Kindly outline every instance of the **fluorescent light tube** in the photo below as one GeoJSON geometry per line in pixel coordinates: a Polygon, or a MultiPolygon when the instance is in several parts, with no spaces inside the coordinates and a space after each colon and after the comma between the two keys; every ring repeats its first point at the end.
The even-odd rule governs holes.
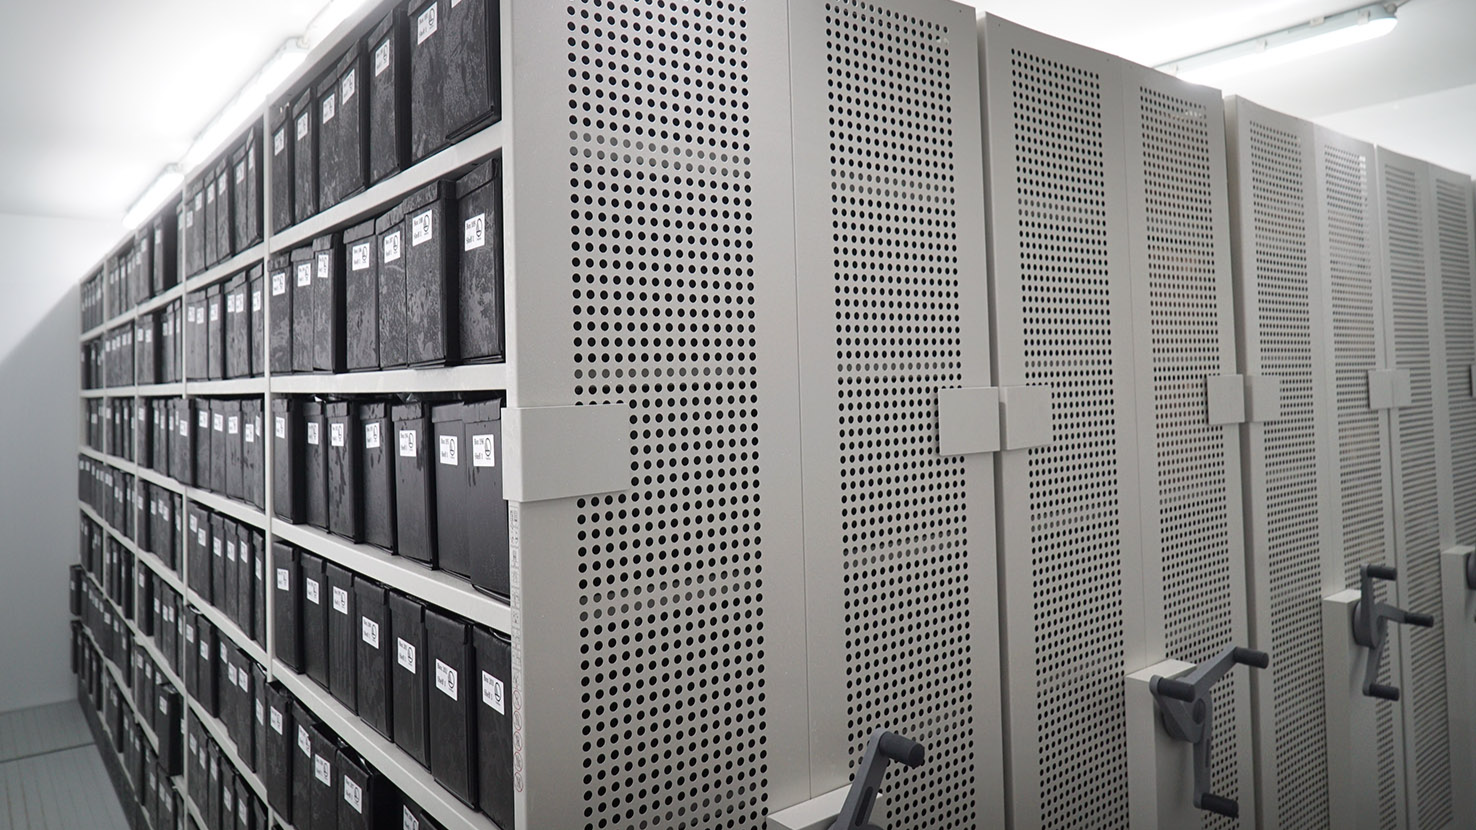
{"type": "Polygon", "coordinates": [[[183,182],[183,174],[178,166],[170,164],[146,190],[130,208],[125,215],[123,222],[126,228],[133,230],[152,217],[155,212],[180,188],[183,182]]]}
{"type": "Polygon", "coordinates": [[[323,39],[361,7],[366,4],[367,0],[331,0],[309,24],[302,38],[309,47],[317,46],[323,39]]]}
{"type": "Polygon", "coordinates": [[[224,143],[232,138],[248,120],[258,115],[268,98],[306,59],[308,52],[299,39],[293,38],[284,43],[264,66],[201,133],[192,144],[182,160],[185,170],[192,170],[209,159],[224,143]]]}

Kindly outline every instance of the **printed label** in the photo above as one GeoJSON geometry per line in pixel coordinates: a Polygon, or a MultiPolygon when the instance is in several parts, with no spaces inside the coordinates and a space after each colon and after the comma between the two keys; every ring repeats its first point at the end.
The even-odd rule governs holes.
{"type": "Polygon", "coordinates": [[[330,442],[332,447],[344,447],[346,443],[346,424],[337,422],[330,424],[330,442]]]}
{"type": "Polygon", "coordinates": [[[227,420],[227,431],[228,435],[237,435],[239,432],[239,416],[230,416],[227,420]]]}
{"type": "MultiPolygon", "coordinates": [[[[196,309],[193,305],[186,307],[186,319],[188,323],[193,324],[195,321],[195,315],[196,309]]],[[[111,340],[106,343],[106,348],[111,351],[113,344],[111,340]]]]}
{"type": "Polygon", "coordinates": [[[218,322],[220,313],[220,306],[216,303],[211,302],[209,309],[209,322],[218,322]]]}
{"type": "Polygon", "coordinates": [[[298,264],[296,275],[296,283],[298,287],[310,287],[312,282],[313,270],[312,263],[304,263],[298,264]]]}
{"type": "Polygon", "coordinates": [[[317,275],[319,279],[328,279],[331,275],[331,253],[320,253],[317,257],[317,275]]]}
{"type": "Polygon", "coordinates": [[[224,431],[225,425],[224,415],[219,413],[214,413],[212,416],[213,431],[219,432],[224,431]]]}
{"type": "Polygon", "coordinates": [[[243,692],[249,692],[249,686],[248,681],[250,675],[244,667],[239,670],[238,677],[238,685],[243,692]]]}
{"type": "Polygon", "coordinates": [[[252,423],[249,422],[244,425],[244,434],[243,439],[245,443],[255,443],[255,429],[252,423]]]}
{"type": "Polygon", "coordinates": [[[420,824],[413,814],[408,806],[403,808],[403,818],[401,830],[420,830],[420,824]]]}
{"type": "Polygon", "coordinates": [[[390,66],[391,60],[391,41],[387,40],[376,49],[374,73],[377,78],[380,75],[390,66]]]}
{"type": "Polygon", "coordinates": [[[277,439],[285,440],[286,436],[286,424],[285,417],[275,417],[275,434],[277,439]]]}
{"type": "Polygon", "coordinates": [[[349,610],[348,605],[348,594],[346,590],[335,587],[332,590],[332,599],[334,610],[339,613],[347,615],[349,610]]]}
{"type": "Polygon", "coordinates": [[[341,82],[340,96],[343,104],[346,105],[356,92],[356,70],[350,69],[341,82]]]}
{"type": "Polygon", "coordinates": [[[397,659],[399,664],[411,673],[416,673],[416,650],[414,646],[401,638],[397,638],[397,659]]]}
{"type": "Polygon", "coordinates": [[[433,210],[427,210],[412,219],[412,246],[418,246],[433,239],[433,210]]]}
{"type": "Polygon", "coordinates": [[[471,436],[473,452],[473,467],[495,467],[495,450],[494,437],[491,433],[471,436]]]}
{"type": "Polygon", "coordinates": [[[361,634],[362,640],[373,648],[378,649],[380,641],[378,623],[364,616],[361,620],[361,634]]]}
{"type": "Polygon", "coordinates": [[[246,165],[244,161],[239,163],[235,167],[235,181],[238,183],[244,183],[246,175],[246,165]]]}
{"type": "Polygon", "coordinates": [[[421,44],[438,29],[437,4],[433,3],[417,18],[417,45],[421,44]]]}
{"type": "Polygon", "coordinates": [[[479,214],[465,221],[464,250],[468,252],[485,246],[485,214],[479,214]]]}
{"type": "Polygon", "coordinates": [[[310,756],[312,755],[311,744],[311,738],[309,733],[305,726],[299,724],[297,741],[298,747],[303,754],[310,756]]]}
{"type": "Polygon", "coordinates": [[[490,707],[500,714],[505,714],[505,685],[500,679],[493,677],[489,672],[482,672],[483,698],[484,704],[490,707]]]}
{"type": "Polygon", "coordinates": [[[357,812],[362,813],[362,789],[351,780],[346,777],[344,779],[344,797],[346,802],[357,812]]]}
{"type": "Polygon", "coordinates": [[[206,410],[202,410],[198,412],[198,426],[202,429],[208,430],[210,427],[210,413],[206,410]]]}
{"type": "Polygon", "coordinates": [[[399,430],[399,456],[413,458],[417,456],[416,437],[417,434],[415,430],[399,430]]]}
{"type": "Polygon", "coordinates": [[[316,421],[307,423],[307,444],[315,446],[319,444],[319,425],[316,421]]]}
{"type": "Polygon", "coordinates": [[[258,289],[252,291],[251,309],[253,313],[260,312],[262,308],[262,296],[260,290],[258,289]]]}
{"type": "Polygon", "coordinates": [[[282,712],[275,708],[271,708],[270,713],[270,724],[273,730],[279,734],[283,734],[284,726],[284,717],[282,712]]]}
{"type": "Polygon", "coordinates": [[[396,230],[385,237],[383,243],[383,255],[385,264],[397,261],[401,256],[402,251],[401,236],[400,231],[396,230]]]}
{"type": "Polygon", "coordinates": [[[305,587],[305,593],[310,602],[316,604],[320,604],[320,586],[315,580],[309,579],[304,579],[305,587]]]}
{"type": "Polygon", "coordinates": [[[216,537],[212,539],[212,552],[215,557],[220,558],[223,552],[220,538],[216,537]]]}
{"type": "Polygon", "coordinates": [[[199,643],[199,655],[202,660],[209,661],[210,657],[208,645],[202,638],[199,643]]]}
{"type": "Polygon", "coordinates": [[[272,274],[271,291],[273,296],[280,296],[285,294],[287,289],[286,278],[286,272],[272,274]]]}
{"type": "Polygon", "coordinates": [[[351,268],[355,271],[367,270],[372,265],[372,246],[367,242],[354,245],[351,251],[351,268]]]}
{"type": "Polygon", "coordinates": [[[181,436],[188,436],[188,424],[189,422],[187,418],[180,418],[178,421],[178,431],[181,436]]]}
{"type": "Polygon", "coordinates": [[[290,590],[290,575],[288,570],[284,568],[279,568],[276,572],[276,580],[277,590],[286,592],[290,590]]]}
{"type": "Polygon", "coordinates": [[[236,686],[238,682],[237,670],[235,666],[228,664],[227,667],[228,682],[230,686],[236,686]]]}
{"type": "Polygon", "coordinates": [[[436,662],[436,687],[452,699],[457,701],[458,697],[457,681],[458,681],[457,671],[437,658],[436,662]]]}
{"type": "Polygon", "coordinates": [[[207,544],[207,532],[205,527],[201,527],[198,532],[198,543],[203,549],[207,544]]]}
{"type": "Polygon", "coordinates": [[[365,437],[365,447],[368,449],[378,449],[381,445],[380,423],[376,422],[369,422],[364,425],[365,437]]]}
{"type": "Polygon", "coordinates": [[[226,552],[228,561],[234,564],[236,560],[236,544],[233,540],[226,543],[226,552]]]}
{"type": "Polygon", "coordinates": [[[255,717],[258,723],[265,723],[265,707],[262,701],[258,700],[255,703],[255,717]]]}
{"type": "Polygon", "coordinates": [[[308,136],[310,128],[309,114],[305,113],[297,119],[296,137],[299,141],[303,140],[308,136]]]}
{"type": "Polygon", "coordinates": [[[321,108],[322,116],[322,123],[325,124],[332,120],[336,112],[336,95],[330,94],[327,98],[323,99],[321,108]]]}
{"type": "Polygon", "coordinates": [[[332,786],[332,773],[331,764],[324,756],[315,756],[314,761],[314,765],[315,777],[322,783],[327,786],[332,786]]]}
{"type": "Polygon", "coordinates": [[[206,193],[206,204],[213,204],[215,200],[216,190],[216,184],[214,180],[212,180],[207,184],[206,193]]]}
{"type": "Polygon", "coordinates": [[[441,464],[455,467],[458,463],[458,445],[457,436],[439,436],[439,459],[441,464]]]}

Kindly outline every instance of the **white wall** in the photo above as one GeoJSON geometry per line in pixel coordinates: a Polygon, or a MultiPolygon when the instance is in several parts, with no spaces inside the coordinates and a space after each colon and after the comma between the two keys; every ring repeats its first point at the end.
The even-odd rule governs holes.
{"type": "Polygon", "coordinates": [[[78,392],[79,280],[123,234],[117,223],[0,214],[0,667],[0,712],[61,700],[74,695],[69,663],[68,566],[78,560],[78,526],[76,452],[80,434],[78,392]]]}

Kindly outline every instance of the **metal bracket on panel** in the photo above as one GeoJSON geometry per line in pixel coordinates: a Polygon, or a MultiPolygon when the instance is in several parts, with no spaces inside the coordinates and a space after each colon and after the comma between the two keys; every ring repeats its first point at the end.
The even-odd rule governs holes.
{"type": "Polygon", "coordinates": [[[624,490],[630,487],[632,444],[629,407],[623,403],[598,405],[507,408],[502,415],[504,454],[504,494],[509,501],[530,502],[585,496],[624,490]]]}
{"type": "Polygon", "coordinates": [[[1354,642],[1370,651],[1365,667],[1362,691],[1365,696],[1394,701],[1400,700],[1399,688],[1377,683],[1380,659],[1387,641],[1387,625],[1392,622],[1427,628],[1433,627],[1434,619],[1431,615],[1409,612],[1391,604],[1378,601],[1374,586],[1374,579],[1396,581],[1397,573],[1394,567],[1363,564],[1360,568],[1360,597],[1353,609],[1352,629],[1354,642]]]}
{"type": "MultiPolygon", "coordinates": [[[[766,830],[830,830],[840,813],[850,789],[848,785],[771,814],[767,817],[766,830]]],[[[887,811],[883,794],[878,793],[872,805],[872,821],[883,823],[887,821],[887,811]]]]}
{"type": "Polygon", "coordinates": [[[1377,765],[1376,700],[1362,693],[1362,683],[1366,665],[1372,655],[1351,636],[1356,606],[1362,598],[1358,590],[1346,590],[1322,599],[1322,613],[1324,701],[1329,816],[1325,826],[1358,830],[1376,830],[1379,825],[1377,788],[1368,785],[1378,780],[1377,765]]]}
{"type": "Polygon", "coordinates": [[[1402,369],[1369,370],[1368,381],[1369,409],[1392,409],[1407,406],[1411,403],[1410,375],[1408,370],[1402,369]]]}
{"type": "Polygon", "coordinates": [[[1256,375],[1223,375],[1206,377],[1208,421],[1210,425],[1223,425],[1272,422],[1279,419],[1281,411],[1280,379],[1274,376],[1256,375]]]}
{"type": "Polygon", "coordinates": [[[1000,450],[1000,397],[998,388],[988,387],[938,389],[939,436],[939,454],[947,456],[994,452],[1000,450]]]}
{"type": "Polygon", "coordinates": [[[1001,449],[1007,451],[1047,446],[1053,441],[1052,390],[1050,386],[1008,386],[998,388],[1001,411],[1001,449]]]}

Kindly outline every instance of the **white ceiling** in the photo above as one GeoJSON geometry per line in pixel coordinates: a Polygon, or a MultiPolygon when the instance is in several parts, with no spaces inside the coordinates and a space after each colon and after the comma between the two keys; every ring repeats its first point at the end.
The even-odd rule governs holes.
{"type": "MultiPolygon", "coordinates": [[[[198,131],[287,37],[302,32],[327,0],[52,0],[26,3],[3,0],[5,10],[0,32],[0,213],[117,219],[164,165],[180,157],[198,131]]],[[[1399,10],[1400,25],[1388,37],[1245,78],[1233,91],[1267,105],[1468,173],[1476,173],[1476,142],[1469,139],[1476,124],[1476,0],[1411,0],[1399,10]]],[[[1349,8],[1355,0],[974,0],[973,5],[1031,27],[1151,65],[1349,8]]]]}

